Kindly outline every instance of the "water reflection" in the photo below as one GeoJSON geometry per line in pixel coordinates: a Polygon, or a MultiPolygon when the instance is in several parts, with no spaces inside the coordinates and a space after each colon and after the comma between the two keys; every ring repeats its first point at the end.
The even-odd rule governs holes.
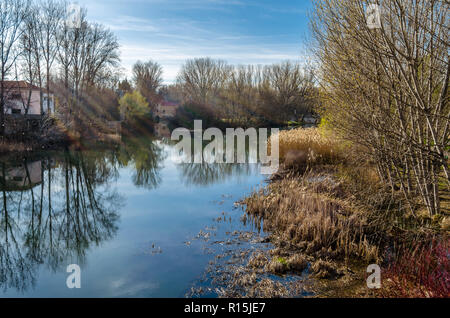
{"type": "Polygon", "coordinates": [[[156,188],[161,181],[159,173],[162,167],[161,165],[166,156],[163,150],[162,144],[154,140],[146,138],[139,139],[130,139],[121,144],[119,151],[115,154],[119,167],[132,167],[134,171],[133,177],[133,182],[136,186],[148,189],[156,188]]]}
{"type": "MultiPolygon", "coordinates": [[[[157,191],[164,180],[160,172],[170,163],[171,145],[147,137],[124,140],[121,144],[109,147],[99,147],[95,150],[76,151],[70,150],[34,154],[24,158],[14,158],[10,156],[0,159],[0,288],[6,291],[12,289],[23,292],[33,288],[36,283],[39,271],[43,268],[51,273],[64,272],[67,265],[73,263],[82,265],[87,262],[87,254],[88,250],[114,238],[118,232],[120,215],[126,213],[123,208],[128,198],[120,194],[123,189],[118,180],[126,176],[130,178],[134,186],[142,191],[157,191]]],[[[181,180],[184,185],[204,186],[222,182],[233,177],[244,177],[258,174],[256,165],[234,164],[184,164],[178,165],[172,170],[178,172],[177,178],[170,181],[176,187],[181,180]]]]}
{"type": "Polygon", "coordinates": [[[86,251],[91,245],[95,245],[114,236],[117,230],[118,213],[122,200],[117,192],[106,185],[115,177],[108,163],[97,156],[86,155],[80,152],[72,152],[66,151],[50,158],[32,161],[25,158],[21,164],[5,161],[1,162],[0,188],[2,195],[2,207],[0,217],[0,285],[3,289],[14,288],[21,291],[33,286],[38,266],[44,264],[54,271],[71,259],[83,265],[86,251]]]}
{"type": "Polygon", "coordinates": [[[234,177],[242,177],[249,176],[256,173],[258,166],[255,164],[231,164],[225,163],[219,164],[203,163],[199,164],[191,163],[187,163],[179,165],[184,183],[187,185],[198,185],[205,186],[225,181],[234,177]]]}
{"type": "MultiPolygon", "coordinates": [[[[206,162],[198,163],[194,163],[195,157],[199,154],[195,152],[196,147],[192,146],[193,154],[192,153],[190,163],[183,163],[178,166],[182,176],[183,182],[187,185],[194,185],[205,186],[222,182],[237,177],[244,178],[248,176],[258,174],[259,164],[218,163],[210,163],[206,162]]],[[[245,162],[256,162],[256,158],[251,158],[251,152],[247,143],[246,145],[245,152],[245,162]]],[[[204,142],[202,152],[203,156],[210,155],[214,157],[212,154],[205,154],[204,151],[209,142],[204,142]]],[[[235,155],[237,152],[237,143],[235,146],[235,155]]],[[[223,162],[225,162],[225,156],[224,154],[223,162]]]]}
{"type": "Polygon", "coordinates": [[[38,160],[40,161],[27,162],[24,164],[12,164],[7,167],[3,165],[0,174],[0,179],[4,181],[0,185],[3,190],[7,191],[24,190],[29,189],[41,183],[42,181],[42,161],[38,160]]]}

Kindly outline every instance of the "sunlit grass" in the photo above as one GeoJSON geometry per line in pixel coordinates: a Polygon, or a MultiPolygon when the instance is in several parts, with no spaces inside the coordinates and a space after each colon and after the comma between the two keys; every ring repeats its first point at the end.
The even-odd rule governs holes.
{"type": "Polygon", "coordinates": [[[306,175],[301,178],[287,178],[273,182],[265,188],[255,192],[242,202],[246,207],[247,213],[259,220],[263,220],[264,231],[274,231],[310,254],[316,254],[322,257],[343,258],[354,257],[370,260],[378,259],[378,248],[370,244],[364,232],[367,222],[365,215],[349,200],[336,198],[333,194],[339,192],[339,184],[328,178],[315,175],[306,175]]]}
{"type": "Polygon", "coordinates": [[[279,134],[279,147],[280,159],[290,164],[295,164],[295,160],[300,164],[304,163],[327,164],[331,164],[345,159],[345,145],[335,137],[325,132],[318,128],[299,128],[297,129],[281,131],[279,134]]]}

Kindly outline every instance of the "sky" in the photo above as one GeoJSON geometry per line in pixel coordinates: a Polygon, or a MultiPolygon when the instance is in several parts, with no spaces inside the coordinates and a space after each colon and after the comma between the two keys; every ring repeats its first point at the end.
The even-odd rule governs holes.
{"type": "Polygon", "coordinates": [[[76,3],[88,9],[88,20],[101,23],[111,29],[117,36],[120,44],[121,58],[125,76],[130,78],[132,65],[138,60],[145,61],[151,59],[161,64],[164,70],[163,78],[166,84],[173,83],[185,60],[200,57],[208,57],[224,60],[231,64],[269,64],[289,60],[302,62],[307,58],[308,12],[312,8],[311,0],[150,0],[77,0],[76,3]]]}

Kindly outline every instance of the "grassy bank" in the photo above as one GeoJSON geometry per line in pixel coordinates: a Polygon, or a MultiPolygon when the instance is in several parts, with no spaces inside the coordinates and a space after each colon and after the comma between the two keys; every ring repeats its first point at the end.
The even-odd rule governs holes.
{"type": "Polygon", "coordinates": [[[316,292],[325,296],[342,296],[342,290],[346,291],[345,296],[369,295],[365,283],[365,270],[369,264],[378,263],[389,276],[381,291],[371,292],[370,295],[393,296],[408,296],[407,291],[429,289],[415,295],[441,296],[449,292],[449,264],[435,260],[442,256],[442,248],[448,252],[449,214],[444,208],[443,214],[430,218],[419,213],[408,213],[400,191],[388,188],[379,179],[373,164],[362,159],[355,147],[338,139],[331,133],[315,128],[284,131],[280,133],[280,154],[284,168],[277,174],[272,176],[271,181],[266,187],[255,192],[242,201],[248,215],[258,224],[263,224],[264,230],[271,233],[272,241],[277,247],[266,261],[271,264],[267,269],[280,273],[291,271],[303,272],[305,266],[295,266],[294,259],[306,260],[310,265],[309,272],[320,281],[316,286],[321,286],[316,292]],[[432,253],[425,258],[430,260],[428,268],[422,268],[419,276],[409,255],[422,259],[432,243],[436,241],[440,252],[432,253]],[[444,285],[435,286],[425,281],[437,276],[436,271],[444,278],[444,285]],[[403,266],[410,265],[409,270],[398,271],[400,262],[403,266]]]}

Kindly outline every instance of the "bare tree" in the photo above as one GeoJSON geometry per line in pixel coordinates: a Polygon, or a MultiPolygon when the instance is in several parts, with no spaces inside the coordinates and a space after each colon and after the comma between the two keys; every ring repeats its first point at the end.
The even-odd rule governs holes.
{"type": "Polygon", "coordinates": [[[440,183],[449,188],[448,158],[450,110],[448,99],[449,76],[450,70],[448,55],[449,2],[439,0],[426,0],[408,1],[386,0],[380,3],[381,29],[370,29],[367,24],[365,1],[317,0],[312,26],[317,45],[317,56],[321,62],[322,85],[326,103],[325,111],[329,119],[343,136],[363,146],[368,156],[376,163],[380,177],[394,189],[398,188],[402,191],[411,212],[423,206],[432,215],[440,213],[440,183]]]}
{"type": "Polygon", "coordinates": [[[225,88],[221,95],[220,108],[223,113],[222,118],[228,118],[235,126],[245,126],[254,123],[255,116],[257,116],[259,109],[259,100],[258,88],[260,84],[261,74],[261,68],[250,65],[246,66],[239,66],[233,69],[226,84],[225,88]]]}
{"type": "Polygon", "coordinates": [[[65,23],[60,25],[56,38],[58,42],[56,58],[60,67],[65,87],[76,99],[80,98],[89,87],[95,85],[98,80],[104,81],[105,75],[108,71],[114,72],[109,68],[116,68],[120,61],[118,49],[119,45],[116,36],[109,30],[99,24],[90,24],[86,18],[87,13],[86,9],[82,9],[81,14],[81,28],[69,28],[65,23]]]}
{"type": "Polygon", "coordinates": [[[117,67],[120,60],[118,51],[119,45],[116,36],[108,29],[99,24],[95,23],[90,25],[87,29],[87,33],[85,47],[85,57],[84,55],[85,70],[83,80],[86,85],[93,85],[101,74],[101,72],[109,67],[117,67]]]}
{"type": "MultiPolygon", "coordinates": [[[[37,23],[39,27],[37,34],[39,48],[41,52],[45,66],[46,87],[47,101],[47,111],[50,112],[50,86],[51,70],[56,58],[58,51],[57,31],[63,20],[64,8],[64,3],[53,1],[55,0],[45,0],[38,4],[38,19],[37,23]]],[[[41,90],[41,101],[42,99],[42,88],[41,90]]]]}
{"type": "Polygon", "coordinates": [[[20,44],[19,48],[21,53],[21,73],[24,78],[31,84],[27,93],[26,100],[23,101],[23,106],[25,114],[28,114],[29,109],[31,101],[32,87],[37,81],[38,74],[37,73],[38,67],[36,64],[39,60],[39,53],[36,59],[36,51],[38,47],[37,43],[36,34],[36,16],[34,8],[30,8],[27,16],[23,24],[23,30],[22,35],[20,40],[20,44]]]}
{"type": "Polygon", "coordinates": [[[220,90],[229,77],[232,68],[226,64],[226,62],[219,60],[214,60],[210,58],[197,58],[199,59],[188,60],[183,66],[177,78],[178,83],[182,85],[185,92],[186,99],[199,104],[205,105],[209,104],[217,97],[220,90]]]}
{"type": "Polygon", "coordinates": [[[311,112],[314,90],[314,74],[310,69],[299,64],[287,61],[283,63],[264,67],[262,82],[260,86],[260,94],[266,113],[270,113],[273,119],[282,122],[292,119],[297,120],[301,113],[306,113],[311,112]]]}
{"type": "Polygon", "coordinates": [[[133,81],[137,90],[145,97],[146,97],[151,107],[154,107],[157,102],[159,98],[158,94],[158,90],[161,86],[163,82],[162,76],[163,72],[162,66],[156,62],[150,60],[146,62],[137,61],[133,66],[133,81]]]}
{"type": "MultiPolygon", "coordinates": [[[[61,23],[57,29],[57,34],[56,41],[58,42],[57,61],[62,71],[61,74],[64,84],[64,88],[67,94],[69,91],[69,71],[72,63],[70,45],[72,32],[67,23],[61,23]]],[[[67,15],[67,10],[68,9],[64,8],[63,15],[65,18],[67,15]]]]}
{"type": "Polygon", "coordinates": [[[22,33],[21,25],[26,15],[29,5],[29,1],[23,0],[2,0],[0,3],[0,135],[4,137],[5,131],[5,109],[6,95],[5,80],[13,69],[20,53],[16,45],[22,33]]]}

